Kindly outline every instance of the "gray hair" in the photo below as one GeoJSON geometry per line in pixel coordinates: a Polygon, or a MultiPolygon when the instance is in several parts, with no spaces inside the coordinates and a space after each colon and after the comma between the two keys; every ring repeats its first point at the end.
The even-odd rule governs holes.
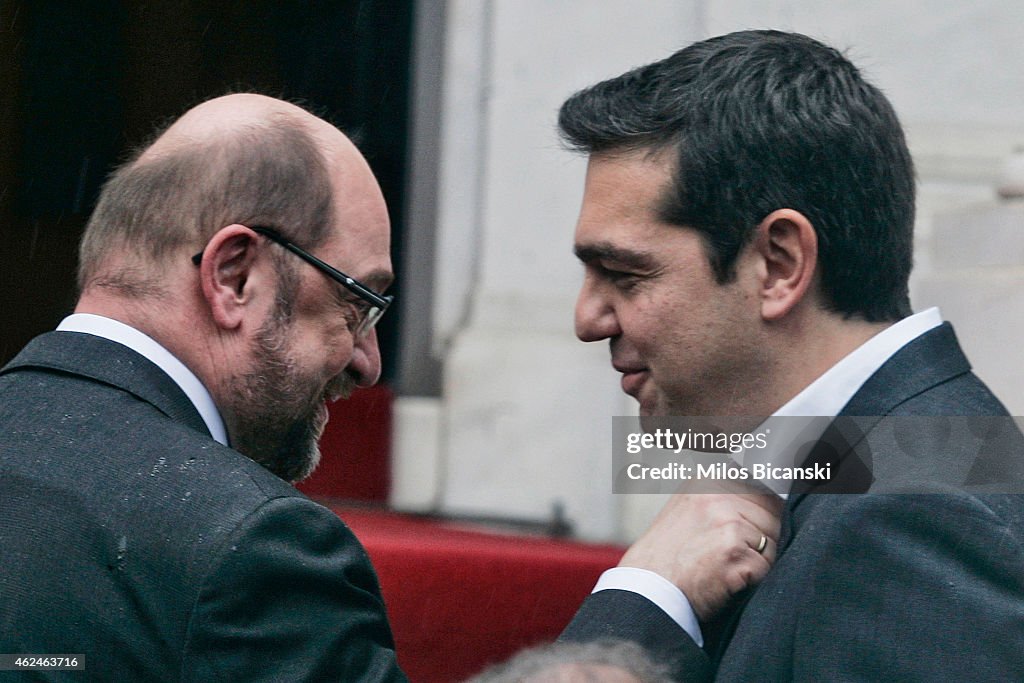
{"type": "Polygon", "coordinates": [[[654,662],[646,651],[638,644],[620,640],[605,639],[586,643],[553,643],[524,650],[505,662],[491,667],[471,678],[465,683],[539,683],[543,681],[570,680],[561,678],[570,672],[574,674],[573,681],[599,682],[608,679],[595,667],[606,667],[616,669],[642,683],[668,683],[672,680],[666,668],[654,662]]]}
{"type": "Polygon", "coordinates": [[[112,174],[102,189],[96,209],[89,220],[80,246],[78,282],[80,290],[102,285],[138,295],[159,290],[152,276],[169,254],[183,246],[193,246],[198,252],[219,228],[235,223],[273,227],[309,249],[325,240],[333,223],[332,194],[327,164],[313,136],[298,117],[280,113],[269,116],[265,123],[243,126],[214,140],[175,142],[171,149],[143,158],[146,146],[112,174]],[[104,259],[113,252],[129,255],[131,265],[116,272],[104,272],[104,259]]]}

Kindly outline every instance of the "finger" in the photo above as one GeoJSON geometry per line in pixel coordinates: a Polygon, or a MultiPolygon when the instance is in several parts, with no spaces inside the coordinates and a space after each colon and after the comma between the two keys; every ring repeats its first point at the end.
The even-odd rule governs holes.
{"type": "Polygon", "coordinates": [[[766,544],[764,554],[756,552],[756,546],[745,545],[741,556],[725,566],[725,574],[724,579],[728,592],[733,595],[746,588],[760,583],[770,571],[773,559],[765,556],[769,555],[774,556],[774,546],[769,550],[767,543],[772,543],[769,539],[766,544]]]}
{"type": "Polygon", "coordinates": [[[698,482],[698,486],[692,487],[691,492],[702,493],[728,494],[741,497],[776,514],[780,513],[784,505],[784,501],[775,492],[759,481],[743,480],[724,480],[711,483],[704,481],[698,482]]]}
{"type": "Polygon", "coordinates": [[[756,547],[754,548],[757,553],[762,554],[766,549],[769,538],[765,535],[763,533],[760,537],[756,547]]]}
{"type": "Polygon", "coordinates": [[[776,558],[777,548],[777,541],[766,535],[764,534],[749,543],[752,550],[763,558],[770,565],[774,564],[776,558]]]}
{"type": "Polygon", "coordinates": [[[769,537],[765,549],[759,554],[767,561],[769,565],[774,565],[777,556],[778,546],[778,541],[769,537]]]}
{"type": "Polygon", "coordinates": [[[778,516],[771,513],[758,506],[745,505],[737,508],[737,514],[757,531],[774,540],[778,540],[781,527],[781,520],[778,516]]]}
{"type": "Polygon", "coordinates": [[[743,489],[735,488],[731,491],[712,495],[720,497],[726,497],[737,502],[741,501],[745,506],[758,508],[768,515],[780,517],[785,504],[783,499],[773,492],[764,493],[767,489],[755,491],[745,484],[743,489]]]}
{"type": "Polygon", "coordinates": [[[766,576],[774,563],[777,547],[775,541],[767,538],[762,552],[757,551],[761,537],[759,535],[758,540],[752,542],[744,556],[742,563],[750,579],[747,585],[757,584],[766,576]]]}
{"type": "Polygon", "coordinates": [[[771,492],[765,493],[760,491],[756,492],[749,492],[737,494],[744,499],[773,515],[780,515],[784,506],[784,502],[777,493],[771,492]]]}
{"type": "Polygon", "coordinates": [[[766,549],[763,554],[757,553],[751,548],[751,556],[748,564],[751,580],[748,585],[756,584],[763,580],[768,573],[774,561],[774,543],[769,540],[772,545],[772,550],[766,549]],[[772,556],[771,559],[767,556],[770,552],[772,556]]]}

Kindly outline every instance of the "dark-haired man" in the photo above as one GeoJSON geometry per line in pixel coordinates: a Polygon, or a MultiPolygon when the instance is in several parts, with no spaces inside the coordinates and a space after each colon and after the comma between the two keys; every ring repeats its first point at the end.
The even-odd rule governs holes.
{"type": "MultiPolygon", "coordinates": [[[[640,591],[652,600],[637,600],[636,579],[616,569],[602,581],[564,637],[575,640],[628,634],[674,661],[678,677],[693,680],[1020,680],[1024,672],[1024,501],[1006,491],[1020,490],[1020,432],[1009,422],[964,438],[944,438],[949,422],[921,416],[1005,416],[1005,408],[971,372],[952,330],[935,309],[911,315],[908,293],[914,213],[914,173],[901,127],[889,102],[842,54],[804,35],[748,30],[710,39],[578,93],[562,105],[559,123],[564,140],[590,157],[574,248],[586,271],[576,307],[576,334],[584,341],[607,340],[625,392],[638,400],[641,416],[839,416],[820,436],[811,458],[831,452],[837,469],[827,491],[872,491],[862,495],[808,495],[806,488],[780,491],[787,498],[775,564],[762,584],[721,611],[704,607],[701,591],[640,591]],[[915,455],[913,478],[893,469],[903,455],[891,426],[900,419],[919,420],[912,428],[930,449],[915,455]],[[699,626],[677,616],[696,613],[699,626]]],[[[670,553],[701,507],[700,495],[676,497],[626,559],[670,553]]]]}

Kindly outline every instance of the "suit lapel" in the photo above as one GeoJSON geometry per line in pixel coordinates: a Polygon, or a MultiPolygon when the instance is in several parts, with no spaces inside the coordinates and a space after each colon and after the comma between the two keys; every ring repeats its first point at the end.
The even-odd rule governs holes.
{"type": "MultiPolygon", "coordinates": [[[[914,340],[901,349],[870,377],[829,426],[805,462],[833,462],[834,492],[854,492],[867,490],[871,482],[871,458],[857,449],[867,434],[882,418],[908,399],[941,383],[970,371],[970,365],[960,349],[951,326],[945,323],[914,340]]],[[[716,666],[720,662],[734,635],[745,608],[754,593],[757,588],[744,590],[727,608],[708,624],[703,625],[706,651],[716,666]]],[[[808,497],[809,488],[796,489],[788,498],[782,516],[776,564],[791,544],[799,530],[800,522],[814,507],[814,497],[808,497]]]]}
{"type": "Polygon", "coordinates": [[[205,434],[209,434],[206,424],[189,398],[165,372],[143,356],[123,345],[100,337],[83,333],[58,331],[44,334],[32,340],[0,373],[4,374],[24,369],[31,369],[61,372],[83,377],[121,389],[151,404],[168,417],[205,434]]]}
{"type": "MultiPolygon", "coordinates": [[[[910,342],[890,358],[867,380],[833,421],[822,440],[828,457],[839,465],[829,486],[813,488],[815,493],[849,493],[866,491],[865,477],[870,478],[871,466],[870,453],[856,449],[869,431],[883,418],[907,400],[953,378],[970,372],[971,366],[961,350],[951,325],[944,323],[910,342]]],[[[804,487],[794,489],[787,502],[783,523],[783,534],[780,538],[780,553],[792,539],[793,527],[791,514],[803,501],[811,489],[804,487]]]]}

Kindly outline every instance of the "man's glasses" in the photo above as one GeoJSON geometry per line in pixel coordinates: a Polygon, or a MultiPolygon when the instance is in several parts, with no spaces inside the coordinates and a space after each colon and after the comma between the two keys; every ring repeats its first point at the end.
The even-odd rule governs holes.
{"type": "MultiPolygon", "coordinates": [[[[364,305],[360,307],[361,317],[354,332],[357,337],[363,337],[372,330],[391,304],[394,298],[392,295],[383,295],[374,291],[368,287],[294,244],[274,229],[264,227],[250,226],[253,231],[266,237],[282,246],[316,268],[360,298],[364,305]]],[[[191,258],[195,266],[201,263],[203,253],[201,252],[191,258]]]]}

